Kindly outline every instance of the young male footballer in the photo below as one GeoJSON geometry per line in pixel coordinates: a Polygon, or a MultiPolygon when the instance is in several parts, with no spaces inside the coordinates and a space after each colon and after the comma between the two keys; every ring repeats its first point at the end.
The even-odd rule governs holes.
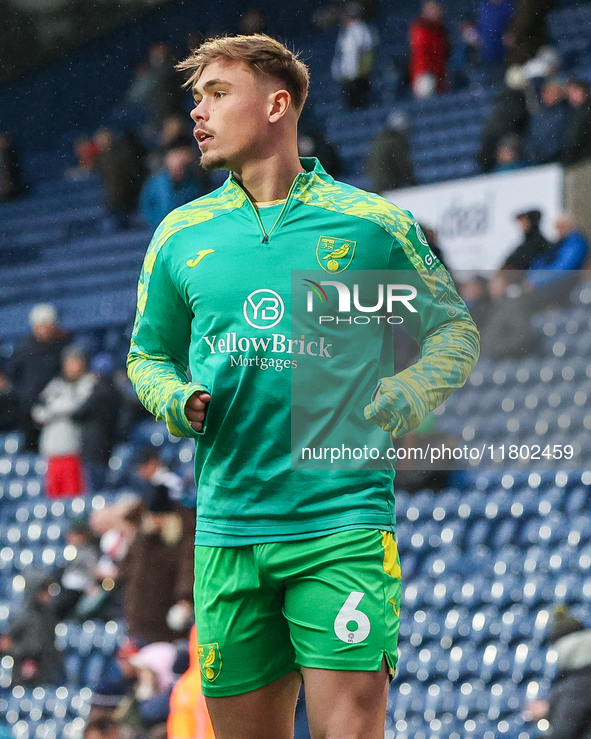
{"type": "MultiPolygon", "coordinates": [[[[298,158],[297,123],[308,93],[308,67],[283,45],[264,35],[209,39],[178,66],[189,73],[195,104],[191,115],[204,169],[231,172],[223,187],[168,214],[152,237],[139,281],[137,314],[128,361],[129,375],[143,404],[177,436],[194,437],[198,502],[195,603],[203,686],[217,739],[291,739],[299,686],[304,680],[311,733],[314,739],[383,739],[388,683],[396,667],[400,600],[400,567],[394,533],[393,470],[367,468],[301,469],[291,463],[291,401],[311,412],[312,436],[349,408],[362,432],[383,445],[417,427],[426,415],[465,382],[480,352],[477,331],[446,270],[437,262],[413,216],[378,196],[333,180],[316,160],[298,158]],[[315,325],[293,336],[296,314],[291,278],[295,270],[316,271],[315,285],[331,296],[331,311],[349,270],[405,271],[409,285],[405,325],[421,345],[421,360],[395,376],[383,376],[383,342],[368,343],[352,364],[347,358],[351,345],[344,326],[315,325]],[[304,360],[317,363],[320,380],[292,398],[292,382],[304,360]]],[[[388,321],[371,320],[372,329],[392,339],[388,321]]],[[[346,291],[339,296],[339,309],[347,310],[346,291]]],[[[296,310],[307,316],[305,304],[296,310]]]]}

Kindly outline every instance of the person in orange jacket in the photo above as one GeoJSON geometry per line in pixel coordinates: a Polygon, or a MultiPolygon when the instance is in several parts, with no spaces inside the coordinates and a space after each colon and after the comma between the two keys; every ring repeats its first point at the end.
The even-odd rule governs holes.
{"type": "Polygon", "coordinates": [[[216,739],[201,688],[201,675],[196,628],[193,626],[190,633],[189,650],[190,664],[189,668],[181,677],[173,688],[170,701],[170,711],[167,723],[167,729],[168,739],[216,739]]]}

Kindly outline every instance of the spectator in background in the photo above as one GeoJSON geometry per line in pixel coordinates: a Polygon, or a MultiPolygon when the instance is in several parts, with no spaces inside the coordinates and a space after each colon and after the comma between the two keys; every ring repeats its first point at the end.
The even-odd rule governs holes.
{"type": "Polygon", "coordinates": [[[39,446],[47,461],[47,470],[45,482],[45,493],[50,497],[59,497],[65,495],[80,495],[84,489],[82,469],[80,458],[81,438],[80,426],[73,419],[73,414],[89,397],[93,387],[93,379],[87,371],[86,358],[82,350],[74,345],[64,349],[61,375],[51,380],[41,393],[39,404],[32,408],[33,419],[42,427],[39,446]]]}
{"type": "Polygon", "coordinates": [[[507,48],[506,59],[507,66],[522,65],[534,57],[537,53],[546,43],[547,31],[546,24],[548,15],[555,4],[555,0],[517,0],[515,11],[507,29],[505,37],[505,43],[507,48]]]}
{"type": "MultiPolygon", "coordinates": [[[[120,725],[119,719],[117,715],[117,710],[121,702],[125,696],[127,687],[125,679],[121,673],[117,660],[113,660],[109,667],[109,674],[106,680],[97,681],[93,687],[92,697],[90,703],[90,710],[88,714],[88,723],[98,718],[106,718],[116,722],[120,725]]],[[[122,732],[122,739],[133,739],[134,733],[125,727],[122,732]]]]}
{"type": "Polygon", "coordinates": [[[134,739],[145,736],[143,723],[135,695],[135,688],[138,670],[132,663],[132,659],[139,652],[140,646],[137,640],[126,637],[116,653],[116,666],[119,673],[99,686],[103,697],[102,704],[114,704],[115,711],[109,705],[105,711],[103,706],[97,706],[97,710],[92,712],[100,715],[104,715],[117,720],[126,739],[134,739]]]}
{"type": "Polygon", "coordinates": [[[488,292],[491,299],[490,310],[482,334],[482,354],[496,360],[506,358],[521,358],[535,349],[535,343],[531,327],[531,317],[535,307],[528,290],[523,283],[524,271],[529,270],[534,261],[550,249],[550,244],[541,232],[539,226],[542,216],[540,210],[532,210],[518,214],[516,218],[524,234],[523,240],[509,256],[499,271],[488,282],[488,292]]]}
{"type": "Polygon", "coordinates": [[[394,112],[388,117],[386,125],[376,136],[371,143],[367,159],[366,169],[371,180],[371,190],[378,193],[416,184],[410,157],[410,144],[408,132],[408,120],[403,113],[394,112]]]}
{"type": "Polygon", "coordinates": [[[525,93],[526,81],[522,75],[509,70],[505,78],[505,86],[496,96],[493,107],[484,125],[481,135],[480,149],[477,155],[477,161],[485,173],[491,171],[496,162],[496,154],[499,143],[505,136],[512,133],[522,137],[528,124],[530,116],[525,93]]]}
{"type": "Polygon", "coordinates": [[[515,0],[481,0],[478,7],[476,24],[477,28],[479,55],[482,64],[491,67],[501,67],[503,63],[505,52],[504,38],[515,8],[515,0]]]}
{"type": "Polygon", "coordinates": [[[119,564],[124,558],[138,530],[143,510],[142,502],[140,496],[133,493],[125,493],[117,498],[115,502],[101,509],[93,510],[90,516],[89,523],[94,535],[100,538],[99,544],[101,555],[98,565],[99,577],[113,579],[117,577],[119,564]]]}
{"type": "Polygon", "coordinates": [[[29,686],[48,684],[58,685],[63,684],[64,676],[61,656],[55,645],[55,628],[58,622],[58,618],[55,608],[53,588],[57,588],[55,581],[44,572],[37,570],[31,570],[24,575],[26,583],[22,607],[10,618],[8,632],[0,642],[1,650],[9,653],[14,659],[13,679],[15,684],[21,684],[29,686]]]}
{"type": "Polygon", "coordinates": [[[491,297],[488,291],[487,281],[482,275],[475,275],[461,284],[459,288],[459,293],[466,304],[474,321],[480,331],[482,331],[490,315],[491,301],[491,297]]]}
{"type": "Polygon", "coordinates": [[[38,400],[41,392],[60,371],[61,365],[61,355],[68,342],[68,335],[58,326],[57,313],[51,304],[37,304],[31,310],[28,317],[31,333],[20,342],[7,366],[7,373],[11,380],[15,391],[20,398],[23,410],[22,418],[25,450],[36,452],[38,447],[39,429],[34,423],[31,414],[32,407],[38,400]]]}
{"type": "Polygon", "coordinates": [[[207,190],[205,173],[201,174],[193,147],[187,146],[170,150],[165,156],[164,165],[160,172],[151,176],[144,184],[140,194],[139,207],[142,218],[155,230],[165,216],[173,210],[203,195],[207,190]]]}
{"type": "Polygon", "coordinates": [[[125,558],[121,564],[121,573],[125,584],[124,597],[124,612],[130,636],[149,642],[162,641],[172,641],[188,633],[189,621],[192,612],[193,562],[194,551],[193,542],[195,523],[194,511],[189,526],[184,525],[188,508],[182,516],[179,505],[171,500],[166,484],[157,484],[154,489],[142,518],[139,530],[130,545],[125,558]],[[180,615],[186,615],[181,623],[180,615]],[[179,606],[173,612],[173,606],[179,606]]]}
{"type": "Polygon", "coordinates": [[[173,668],[177,655],[177,651],[174,645],[167,642],[157,642],[148,644],[131,657],[129,661],[136,670],[136,681],[134,687],[135,699],[144,730],[151,730],[167,721],[170,709],[170,698],[174,680],[173,668]]]}
{"type": "Polygon", "coordinates": [[[145,161],[146,152],[133,133],[129,130],[116,139],[111,130],[104,128],[97,132],[94,139],[99,151],[95,159],[94,167],[99,176],[104,193],[106,205],[115,228],[125,229],[130,227],[132,214],[136,213],[140,190],[147,173],[145,161]]]}
{"type": "Polygon", "coordinates": [[[570,290],[578,278],[578,271],[583,267],[589,252],[589,245],[582,233],[578,230],[573,217],[566,213],[562,213],[556,219],[554,225],[559,235],[558,241],[543,252],[532,261],[524,279],[524,288],[529,292],[533,310],[561,304],[568,304],[570,290]]]}
{"type": "Polygon", "coordinates": [[[301,157],[316,157],[320,162],[328,174],[334,177],[338,177],[342,170],[342,165],[338,154],[335,148],[316,128],[309,124],[300,124],[298,135],[298,152],[301,157]]]}
{"type": "MultiPolygon", "coordinates": [[[[173,644],[162,642],[151,643],[140,648],[137,642],[128,638],[117,652],[117,663],[120,673],[116,680],[101,685],[102,694],[108,704],[116,703],[115,711],[108,707],[106,712],[99,705],[96,714],[116,719],[124,736],[139,739],[161,736],[160,732],[155,733],[156,729],[164,728],[168,715],[171,688],[174,680],[173,666],[178,652],[173,644]]],[[[161,735],[166,739],[166,733],[161,735]]]]}
{"type": "Polygon", "coordinates": [[[550,248],[550,243],[541,232],[540,225],[542,214],[539,210],[531,210],[520,213],[515,216],[523,232],[524,236],[523,240],[507,258],[502,266],[501,270],[528,270],[535,259],[545,253],[550,248]]]}
{"type": "Polygon", "coordinates": [[[531,116],[525,139],[525,151],[527,160],[532,164],[546,164],[557,160],[564,144],[565,133],[568,110],[564,97],[564,86],[556,80],[549,80],[544,85],[541,92],[540,108],[531,116]]]}
{"type": "Polygon", "coordinates": [[[25,188],[22,177],[18,155],[11,138],[7,132],[0,132],[0,201],[10,200],[24,194],[25,188]]]}
{"type": "MultiPolygon", "coordinates": [[[[116,370],[113,376],[113,379],[120,393],[122,399],[118,421],[118,433],[117,435],[119,439],[126,439],[132,435],[135,428],[141,421],[148,420],[150,416],[139,400],[127,375],[125,369],[121,368],[116,370]]],[[[130,331],[127,336],[129,342],[130,331]]]]}
{"type": "MultiPolygon", "coordinates": [[[[532,93],[541,87],[541,84],[544,80],[553,78],[559,71],[561,63],[561,57],[555,48],[547,45],[540,48],[534,57],[521,66],[514,66],[513,69],[518,70],[525,77],[526,81],[533,83],[532,88],[532,93]]],[[[537,100],[535,100],[533,108],[537,107],[537,100]]]]}
{"type": "Polygon", "coordinates": [[[100,716],[89,720],[86,724],[83,734],[83,739],[120,739],[121,735],[119,724],[115,719],[104,716],[100,716]]]}
{"type": "Polygon", "coordinates": [[[90,368],[93,385],[89,396],[72,414],[72,420],[80,425],[81,436],[80,457],[84,466],[87,488],[94,492],[105,489],[110,457],[117,440],[118,420],[122,397],[112,378],[115,368],[114,359],[107,353],[100,353],[91,359],[90,368]]]}
{"type": "Polygon", "coordinates": [[[443,22],[443,9],[441,4],[435,0],[427,0],[423,3],[419,17],[411,25],[409,30],[410,54],[410,79],[414,95],[419,98],[428,97],[436,91],[440,93],[447,89],[447,65],[451,50],[448,38],[448,32],[443,22]]]}
{"type": "Polygon", "coordinates": [[[187,123],[185,116],[174,115],[166,119],[158,135],[157,144],[155,148],[149,153],[148,159],[150,172],[154,174],[159,172],[164,165],[165,157],[172,149],[190,147],[194,144],[194,140],[190,132],[190,128],[187,123]]]}
{"type": "Polygon", "coordinates": [[[450,84],[454,89],[458,89],[470,82],[471,71],[479,65],[478,46],[478,35],[474,21],[468,14],[456,23],[452,39],[452,49],[449,61],[449,70],[450,84]]]}
{"type": "Polygon", "coordinates": [[[184,114],[184,93],[181,79],[175,68],[175,62],[168,46],[164,43],[159,42],[150,47],[148,58],[147,89],[148,87],[147,104],[150,111],[152,127],[156,130],[160,130],[167,118],[171,116],[184,114]]]}
{"type": "Polygon", "coordinates": [[[564,145],[560,155],[560,162],[565,165],[574,165],[591,157],[591,103],[590,86],[587,82],[580,80],[572,80],[567,83],[566,91],[570,108],[566,125],[564,145]]]}
{"type": "Polygon", "coordinates": [[[493,172],[500,173],[523,168],[526,164],[522,157],[522,148],[521,141],[518,135],[514,133],[509,133],[501,139],[498,145],[496,153],[496,163],[493,172]]]}
{"type": "Polygon", "coordinates": [[[61,591],[56,598],[56,608],[60,620],[72,618],[78,618],[82,621],[93,616],[107,593],[99,585],[97,579],[97,568],[99,560],[99,550],[93,533],[87,521],[83,519],[72,521],[66,533],[66,543],[75,548],[75,557],[67,561],[62,571],[60,582],[61,591]]]}
{"type": "Polygon", "coordinates": [[[156,488],[162,485],[166,487],[169,495],[173,501],[180,501],[183,495],[184,484],[182,478],[175,473],[170,471],[162,461],[158,449],[152,445],[148,445],[139,452],[137,459],[136,475],[147,485],[146,496],[149,499],[154,493],[156,488]]]}
{"type": "Polygon", "coordinates": [[[0,369],[0,432],[7,432],[16,430],[22,428],[23,424],[23,407],[20,398],[13,387],[9,377],[2,366],[0,369]]]}
{"type": "Polygon", "coordinates": [[[136,66],[132,80],[125,93],[122,103],[122,109],[131,108],[143,108],[147,109],[149,102],[152,81],[151,79],[149,62],[146,59],[136,66]]]}
{"type": "Polygon", "coordinates": [[[548,701],[540,700],[526,707],[526,718],[537,721],[547,718],[550,725],[549,730],[543,734],[548,739],[588,739],[591,723],[591,629],[586,629],[580,621],[571,615],[566,605],[555,609],[554,622],[548,640],[552,648],[556,651],[558,671],[552,682],[548,701]]]}
{"type": "Polygon", "coordinates": [[[89,521],[93,534],[99,538],[100,558],[97,565],[97,578],[102,581],[103,588],[109,592],[107,607],[111,618],[122,619],[124,591],[123,580],[119,578],[121,565],[140,527],[144,509],[140,496],[133,493],[122,494],[113,504],[106,506],[102,509],[92,511],[89,521]]]}
{"type": "Polygon", "coordinates": [[[492,301],[486,323],[481,335],[482,355],[497,360],[508,358],[522,358],[532,352],[535,348],[535,342],[532,335],[531,324],[532,309],[530,299],[519,283],[523,273],[516,274],[505,271],[501,271],[492,277],[488,285],[488,291],[492,301]]]}
{"type": "Polygon", "coordinates": [[[372,33],[366,22],[361,18],[362,10],[360,4],[350,1],[344,8],[342,18],[342,26],[337,39],[336,49],[331,68],[334,79],[342,84],[346,103],[350,109],[366,108],[370,102],[370,73],[373,61],[373,55],[374,41],[372,33]]]}
{"type": "Polygon", "coordinates": [[[74,148],[77,163],[75,167],[68,169],[65,174],[65,178],[75,181],[81,181],[87,179],[94,169],[94,163],[99,151],[96,141],[86,136],[82,136],[75,141],[74,148]]]}

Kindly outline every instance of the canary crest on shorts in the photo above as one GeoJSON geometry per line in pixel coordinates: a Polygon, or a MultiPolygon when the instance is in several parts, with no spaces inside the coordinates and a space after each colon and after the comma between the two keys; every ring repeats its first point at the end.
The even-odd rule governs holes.
{"type": "Polygon", "coordinates": [[[221,672],[222,664],[221,653],[218,643],[204,644],[199,646],[199,657],[202,677],[209,682],[215,681],[221,672]]]}

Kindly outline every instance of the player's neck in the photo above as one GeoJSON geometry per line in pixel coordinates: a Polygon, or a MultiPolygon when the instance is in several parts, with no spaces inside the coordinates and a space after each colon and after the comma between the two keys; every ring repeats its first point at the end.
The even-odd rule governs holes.
{"type": "Polygon", "coordinates": [[[253,202],[267,202],[286,198],[297,174],[303,171],[295,146],[292,151],[277,153],[260,159],[252,160],[246,164],[238,171],[234,171],[234,175],[253,202]]]}

